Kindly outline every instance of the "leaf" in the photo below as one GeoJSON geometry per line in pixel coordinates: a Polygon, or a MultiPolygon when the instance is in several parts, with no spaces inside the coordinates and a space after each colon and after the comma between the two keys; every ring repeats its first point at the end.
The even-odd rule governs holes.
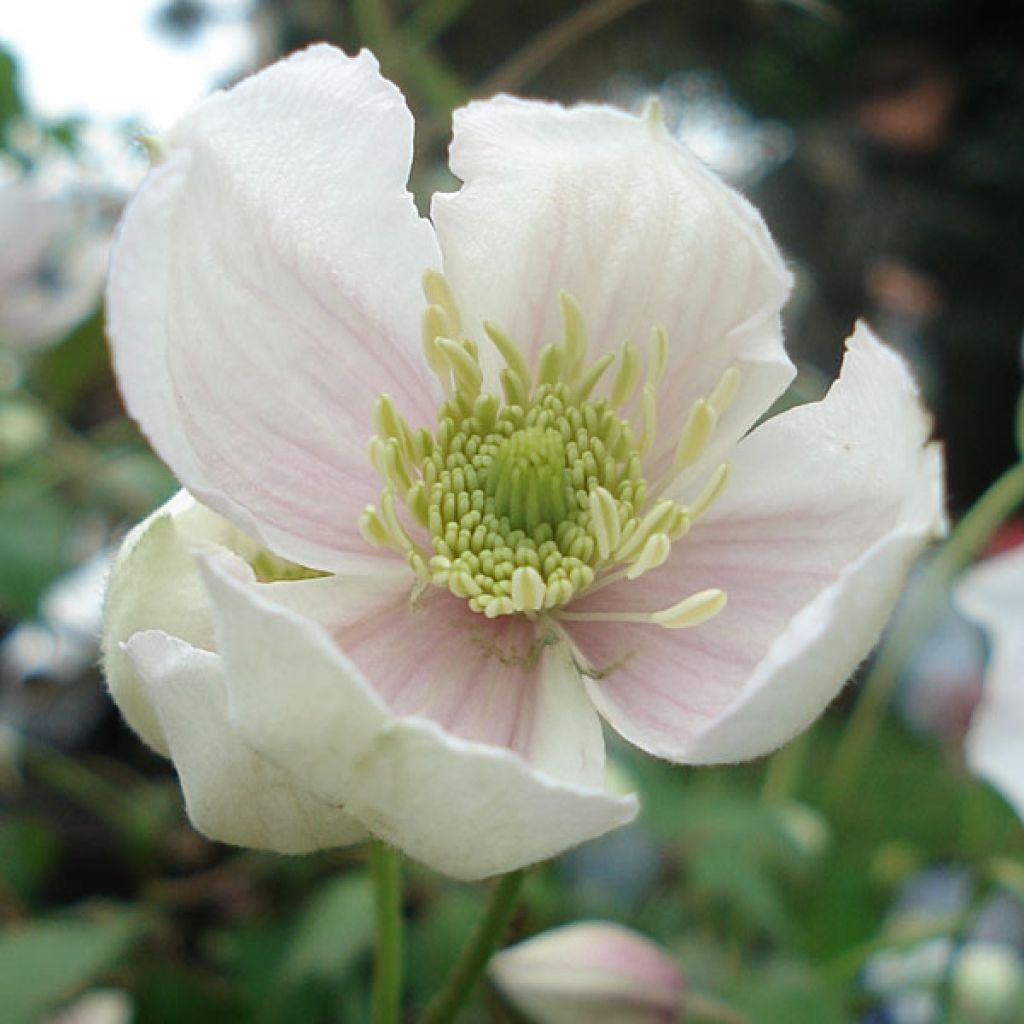
{"type": "Polygon", "coordinates": [[[372,948],[375,926],[373,893],[368,875],[360,873],[343,875],[328,882],[316,893],[295,927],[281,961],[281,965],[261,1014],[261,1020],[293,1020],[292,1012],[303,995],[311,996],[310,988],[338,990],[359,959],[372,948]]]}
{"type": "Polygon", "coordinates": [[[0,822],[0,878],[21,903],[30,902],[55,866],[59,853],[57,840],[51,828],[41,822],[26,818],[0,822]]]}
{"type": "Polygon", "coordinates": [[[12,489],[0,495],[0,565],[4,566],[0,579],[0,612],[6,611],[20,617],[31,617],[35,613],[38,599],[42,592],[67,566],[67,542],[71,527],[69,511],[52,495],[12,489]]]}
{"type": "Polygon", "coordinates": [[[4,1024],[34,1024],[50,1008],[71,998],[96,978],[118,963],[146,929],[145,918],[135,910],[109,907],[92,918],[68,918],[37,922],[8,929],[0,938],[0,992],[4,994],[4,1024]]]}

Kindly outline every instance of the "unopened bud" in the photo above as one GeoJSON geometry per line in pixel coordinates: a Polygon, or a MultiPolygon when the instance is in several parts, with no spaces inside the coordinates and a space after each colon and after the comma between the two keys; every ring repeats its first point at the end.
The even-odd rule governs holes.
{"type": "Polygon", "coordinates": [[[603,922],[582,922],[549,931],[493,956],[489,970],[492,981],[514,1006],[538,1024],[646,1024],[675,1024],[680,1018],[684,1003],[684,978],[674,961],[656,944],[625,927],[603,922]]]}

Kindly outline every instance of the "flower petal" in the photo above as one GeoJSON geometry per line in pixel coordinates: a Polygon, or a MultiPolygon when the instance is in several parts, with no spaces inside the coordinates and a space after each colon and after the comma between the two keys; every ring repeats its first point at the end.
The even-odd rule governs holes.
{"type": "Polygon", "coordinates": [[[145,686],[161,726],[182,785],[189,818],[197,830],[220,842],[283,853],[302,853],[359,842],[367,838],[364,827],[339,809],[315,799],[273,764],[258,755],[242,741],[229,722],[223,669],[219,655],[199,650],[160,631],[137,633],[125,646],[145,686]]]}
{"type": "Polygon", "coordinates": [[[1024,818],[1024,745],[1020,742],[1024,731],[1024,548],[1019,548],[988,560],[969,571],[955,589],[955,600],[965,614],[982,626],[990,638],[992,649],[981,702],[974,711],[965,742],[967,761],[973,771],[996,787],[1012,805],[1020,817],[1024,818]]]}
{"type": "MultiPolygon", "coordinates": [[[[599,789],[561,783],[536,770],[508,750],[455,738],[428,720],[396,717],[322,626],[268,600],[259,587],[231,577],[217,562],[206,560],[203,574],[213,602],[219,646],[226,666],[231,720],[250,744],[323,801],[343,807],[375,834],[429,865],[456,878],[472,879],[508,871],[550,856],[629,821],[636,812],[635,798],[617,798],[599,789]]],[[[448,635],[434,638],[435,644],[449,641],[448,635]]]]}
{"type": "Polygon", "coordinates": [[[654,112],[637,118],[607,107],[584,106],[572,108],[500,97],[456,111],[450,166],[465,184],[457,194],[435,196],[432,212],[444,255],[445,273],[462,308],[464,323],[479,341],[482,354],[491,350],[479,327],[484,320],[494,321],[535,357],[542,346],[561,337],[559,291],[566,290],[579,301],[585,317],[593,355],[618,350],[627,339],[644,346],[654,323],[666,329],[669,345],[667,368],[658,397],[657,435],[649,464],[649,478],[659,475],[669,461],[693,400],[709,394],[726,368],[734,364],[741,372],[739,393],[719,426],[709,459],[745,432],[783,390],[794,372],[782,347],[778,315],[792,281],[756,210],[704,168],[690,151],[673,139],[654,112]]]}
{"type": "Polygon", "coordinates": [[[842,375],[823,401],[791,410],[760,427],[736,449],[732,481],[722,498],[688,536],[678,542],[668,563],[631,584],[612,585],[579,606],[586,610],[657,610],[692,592],[718,586],[728,593],[728,605],[716,618],[690,630],[671,631],[652,626],[572,623],[572,635],[596,673],[590,691],[601,712],[622,735],[650,752],[679,762],[706,763],[752,758],[779,746],[808,725],[826,706],[876,640],[902,588],[909,565],[925,544],[944,529],[941,459],[937,446],[925,444],[930,427],[904,364],[862,325],[849,341],[842,375]]]}
{"type": "Polygon", "coordinates": [[[325,626],[336,643],[396,714],[429,718],[455,737],[510,749],[534,766],[562,781],[602,787],[605,773],[604,741],[600,721],[565,644],[553,644],[522,616],[507,616],[491,621],[471,611],[465,601],[434,587],[412,599],[413,579],[404,564],[397,563],[402,573],[390,587],[383,584],[378,573],[365,579],[352,571],[320,579],[269,584],[260,588],[261,595],[325,626]]]}
{"type": "Polygon", "coordinates": [[[185,640],[197,648],[213,650],[213,630],[205,595],[191,551],[194,546],[223,545],[237,550],[239,543],[253,545],[236,528],[194,501],[187,492],[181,491],[137,526],[126,536],[111,571],[105,594],[101,646],[104,671],[112,697],[128,723],[148,745],[165,756],[170,756],[167,742],[144,688],[121,645],[138,631],[158,629],[185,640]]]}
{"type": "Polygon", "coordinates": [[[380,77],[375,59],[367,51],[354,58],[322,45],[304,51],[203,102],[157,143],[163,156],[127,209],[112,260],[107,323],[126,407],[189,491],[288,559],[326,569],[339,565],[338,552],[365,549],[358,530],[359,513],[380,491],[366,454],[375,397],[385,390],[414,422],[432,422],[435,402],[419,353],[420,274],[439,260],[431,225],[418,217],[406,184],[412,153],[412,119],[398,90],[380,77]]]}

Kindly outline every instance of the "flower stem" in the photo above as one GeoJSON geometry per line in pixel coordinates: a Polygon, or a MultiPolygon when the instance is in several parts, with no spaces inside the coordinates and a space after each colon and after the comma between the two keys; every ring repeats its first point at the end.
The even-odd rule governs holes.
{"type": "Polygon", "coordinates": [[[402,978],[402,914],[400,860],[397,852],[382,842],[371,841],[369,852],[370,869],[375,895],[376,926],[375,962],[371,1021],[375,1024],[397,1024],[400,1009],[402,978]]]}
{"type": "Polygon", "coordinates": [[[479,980],[490,957],[500,942],[512,915],[525,874],[524,869],[504,875],[495,885],[484,913],[440,991],[421,1018],[421,1024],[446,1024],[453,1019],[479,980]]]}
{"type": "Polygon", "coordinates": [[[850,792],[857,780],[877,735],[889,699],[907,660],[944,599],[953,580],[981,551],[994,532],[1024,500],[1024,463],[1018,463],[996,479],[961,520],[927,568],[912,602],[898,619],[881,649],[863,685],[859,699],[838,748],[826,782],[826,797],[831,802],[850,792]]]}

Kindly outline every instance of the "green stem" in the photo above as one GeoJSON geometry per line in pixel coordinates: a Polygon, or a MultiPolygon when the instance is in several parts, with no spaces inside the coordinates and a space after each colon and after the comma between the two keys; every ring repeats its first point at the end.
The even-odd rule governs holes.
{"type": "Polygon", "coordinates": [[[522,869],[505,875],[495,885],[486,909],[441,990],[427,1009],[420,1024],[446,1024],[453,1019],[482,976],[488,960],[499,944],[511,918],[525,874],[522,869]]]}
{"type": "Polygon", "coordinates": [[[889,699],[905,664],[943,601],[953,580],[981,551],[994,532],[1024,500],[1024,463],[1019,463],[1003,473],[978,500],[962,519],[926,570],[911,604],[897,620],[863,685],[859,699],[838,748],[826,782],[826,796],[832,802],[853,789],[876,738],[889,699]]]}
{"type": "Polygon", "coordinates": [[[397,1024],[400,1009],[402,978],[402,913],[400,859],[397,852],[380,841],[370,843],[369,855],[370,869],[375,895],[376,927],[375,962],[371,1021],[375,1024],[397,1024]]]}

